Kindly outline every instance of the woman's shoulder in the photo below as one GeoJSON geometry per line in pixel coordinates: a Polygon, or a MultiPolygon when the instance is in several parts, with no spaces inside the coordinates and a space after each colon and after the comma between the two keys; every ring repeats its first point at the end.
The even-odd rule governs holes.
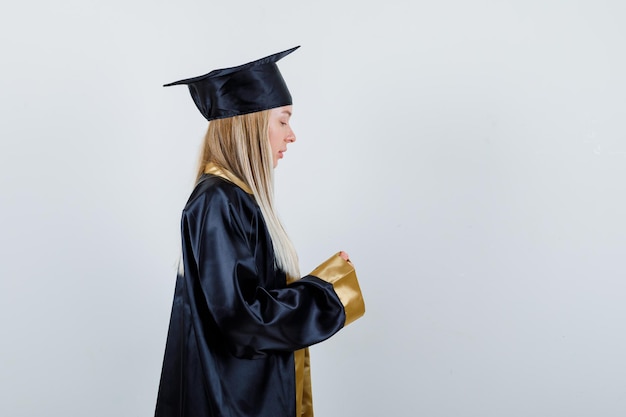
{"type": "Polygon", "coordinates": [[[200,177],[185,206],[185,211],[194,210],[212,207],[216,208],[220,207],[224,208],[231,207],[238,209],[246,207],[249,208],[255,205],[253,197],[247,193],[235,184],[221,177],[209,174],[205,174],[200,177]]]}

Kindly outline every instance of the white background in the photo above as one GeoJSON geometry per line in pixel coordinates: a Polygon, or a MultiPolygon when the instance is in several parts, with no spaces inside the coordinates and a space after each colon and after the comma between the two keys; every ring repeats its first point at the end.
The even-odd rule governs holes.
{"type": "Polygon", "coordinates": [[[293,126],[299,137],[277,169],[277,194],[281,215],[299,251],[305,273],[338,249],[349,251],[357,267],[368,310],[365,317],[312,349],[315,405],[318,416],[604,416],[626,416],[626,218],[626,3],[620,0],[414,1],[235,1],[49,1],[12,2],[0,10],[0,330],[0,416],[149,416],[153,414],[173,292],[179,241],[179,215],[192,186],[198,148],[207,125],[183,87],[161,88],[161,84],[250,61],[299,44],[304,46],[279,64],[295,100],[293,126]]]}

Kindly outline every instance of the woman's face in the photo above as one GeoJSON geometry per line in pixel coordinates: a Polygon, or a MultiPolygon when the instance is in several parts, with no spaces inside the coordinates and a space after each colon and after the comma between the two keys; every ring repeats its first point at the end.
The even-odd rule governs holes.
{"type": "Polygon", "coordinates": [[[282,159],[284,154],[287,150],[287,144],[295,141],[296,139],[295,135],[289,123],[292,112],[292,106],[290,105],[271,109],[269,116],[269,138],[273,159],[273,167],[276,167],[279,159],[282,159]]]}

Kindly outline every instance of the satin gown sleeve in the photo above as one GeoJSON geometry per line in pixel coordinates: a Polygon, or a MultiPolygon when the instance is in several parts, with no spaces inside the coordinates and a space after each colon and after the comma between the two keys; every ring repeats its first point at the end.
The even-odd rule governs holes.
{"type": "MultiPolygon", "coordinates": [[[[341,294],[336,291],[336,282],[323,280],[324,276],[337,275],[336,271],[319,271],[320,277],[310,275],[286,285],[284,274],[274,269],[273,260],[266,259],[271,246],[260,212],[248,206],[246,201],[227,187],[214,187],[213,192],[200,195],[184,211],[182,228],[185,258],[185,273],[197,277],[197,282],[190,282],[194,287],[189,295],[195,298],[195,303],[198,308],[206,309],[209,314],[195,317],[209,317],[233,355],[244,358],[262,357],[269,351],[293,351],[321,341],[331,336],[343,327],[349,319],[341,294]]],[[[338,257],[346,267],[350,265],[338,257]]]]}

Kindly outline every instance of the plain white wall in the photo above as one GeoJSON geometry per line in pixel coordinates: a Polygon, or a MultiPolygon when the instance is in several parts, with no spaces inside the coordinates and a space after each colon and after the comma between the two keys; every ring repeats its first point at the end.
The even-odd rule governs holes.
{"type": "Polygon", "coordinates": [[[295,99],[293,124],[298,137],[277,170],[277,196],[283,220],[299,250],[305,272],[340,248],[349,252],[357,266],[368,309],[365,317],[312,350],[315,405],[318,416],[622,416],[626,414],[626,265],[626,58],[626,3],[620,0],[308,2],[120,1],[69,0],[62,2],[14,2],[0,12],[0,257],[0,416],[150,416],[153,412],[174,286],[180,212],[192,187],[196,155],[206,126],[184,87],[160,88],[163,83],[246,62],[300,44],[304,46],[279,64],[295,99]]]}

